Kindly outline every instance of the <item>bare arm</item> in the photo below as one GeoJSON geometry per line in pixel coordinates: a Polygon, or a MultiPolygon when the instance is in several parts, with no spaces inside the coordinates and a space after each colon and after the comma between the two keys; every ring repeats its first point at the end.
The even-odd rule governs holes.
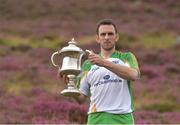
{"type": "Polygon", "coordinates": [[[127,80],[133,80],[133,81],[137,79],[139,79],[138,71],[136,69],[130,68],[129,67],[117,64],[115,64],[107,60],[104,60],[104,62],[102,66],[103,66],[116,74],[121,77],[127,80]]]}
{"type": "Polygon", "coordinates": [[[88,55],[90,56],[88,57],[92,64],[96,64],[97,65],[102,66],[108,69],[120,77],[125,79],[128,80],[133,80],[133,81],[137,79],[139,79],[139,71],[136,69],[135,69],[125,66],[117,64],[115,64],[105,59],[98,57],[100,56],[94,53],[92,53],[88,55]]]}

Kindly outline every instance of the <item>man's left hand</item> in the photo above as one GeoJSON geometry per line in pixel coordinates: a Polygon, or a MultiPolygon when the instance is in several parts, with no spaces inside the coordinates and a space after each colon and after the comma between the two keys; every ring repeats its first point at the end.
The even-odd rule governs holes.
{"type": "Polygon", "coordinates": [[[93,65],[95,64],[99,66],[103,66],[104,63],[104,59],[102,58],[98,55],[93,52],[91,52],[88,56],[88,58],[93,65]]]}

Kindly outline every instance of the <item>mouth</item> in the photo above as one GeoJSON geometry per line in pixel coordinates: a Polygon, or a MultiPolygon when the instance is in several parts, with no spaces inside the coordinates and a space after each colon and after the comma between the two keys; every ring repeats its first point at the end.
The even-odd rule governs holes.
{"type": "Polygon", "coordinates": [[[103,43],[106,45],[108,45],[112,43],[108,41],[103,43]]]}
{"type": "Polygon", "coordinates": [[[105,42],[103,43],[110,43],[112,42],[108,39],[103,41],[105,42]]]}

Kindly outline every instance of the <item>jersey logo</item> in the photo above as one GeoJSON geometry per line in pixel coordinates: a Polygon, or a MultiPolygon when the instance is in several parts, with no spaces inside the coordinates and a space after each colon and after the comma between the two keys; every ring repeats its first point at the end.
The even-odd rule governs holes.
{"type": "Polygon", "coordinates": [[[105,80],[99,81],[92,86],[96,87],[102,85],[104,85],[110,83],[110,84],[115,83],[121,83],[123,81],[120,79],[109,79],[111,77],[109,76],[107,77],[108,79],[103,79],[105,80]],[[108,78],[108,77],[109,77],[109,78],[108,78]]]}
{"type": "Polygon", "coordinates": [[[105,75],[103,78],[103,79],[108,80],[110,77],[110,75],[105,75]]]}
{"type": "Polygon", "coordinates": [[[97,66],[94,66],[91,70],[92,74],[93,73],[99,69],[101,67],[97,66]]]}
{"type": "Polygon", "coordinates": [[[111,62],[114,62],[112,63],[119,64],[119,61],[117,60],[115,60],[111,62]]]}

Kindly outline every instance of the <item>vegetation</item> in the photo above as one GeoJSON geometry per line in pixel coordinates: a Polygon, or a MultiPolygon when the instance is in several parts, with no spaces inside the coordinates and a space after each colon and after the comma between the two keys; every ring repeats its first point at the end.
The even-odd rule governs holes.
{"type": "Polygon", "coordinates": [[[74,37],[80,47],[84,49],[91,49],[95,52],[99,51],[98,45],[95,42],[95,25],[98,20],[104,18],[111,18],[117,21],[120,38],[117,44],[117,49],[121,51],[130,51],[134,53],[138,59],[141,72],[141,79],[133,84],[133,93],[135,101],[135,122],[138,124],[179,124],[180,110],[180,101],[179,94],[180,88],[179,84],[180,64],[180,44],[177,39],[178,38],[180,26],[179,21],[180,17],[179,13],[179,2],[176,0],[172,1],[168,0],[144,1],[143,0],[111,1],[105,0],[97,1],[95,5],[92,1],[84,0],[77,1],[71,0],[66,1],[64,0],[37,0],[24,1],[18,0],[1,0],[0,3],[0,103],[0,124],[14,123],[39,124],[45,123],[50,124],[56,123],[61,124],[71,124],[69,123],[81,124],[86,123],[86,113],[88,109],[88,102],[85,104],[78,104],[75,100],[61,96],[59,93],[65,87],[57,77],[57,69],[52,66],[50,59],[52,53],[60,49],[64,46],[74,37]],[[108,6],[103,5],[108,2],[108,6]]]}

